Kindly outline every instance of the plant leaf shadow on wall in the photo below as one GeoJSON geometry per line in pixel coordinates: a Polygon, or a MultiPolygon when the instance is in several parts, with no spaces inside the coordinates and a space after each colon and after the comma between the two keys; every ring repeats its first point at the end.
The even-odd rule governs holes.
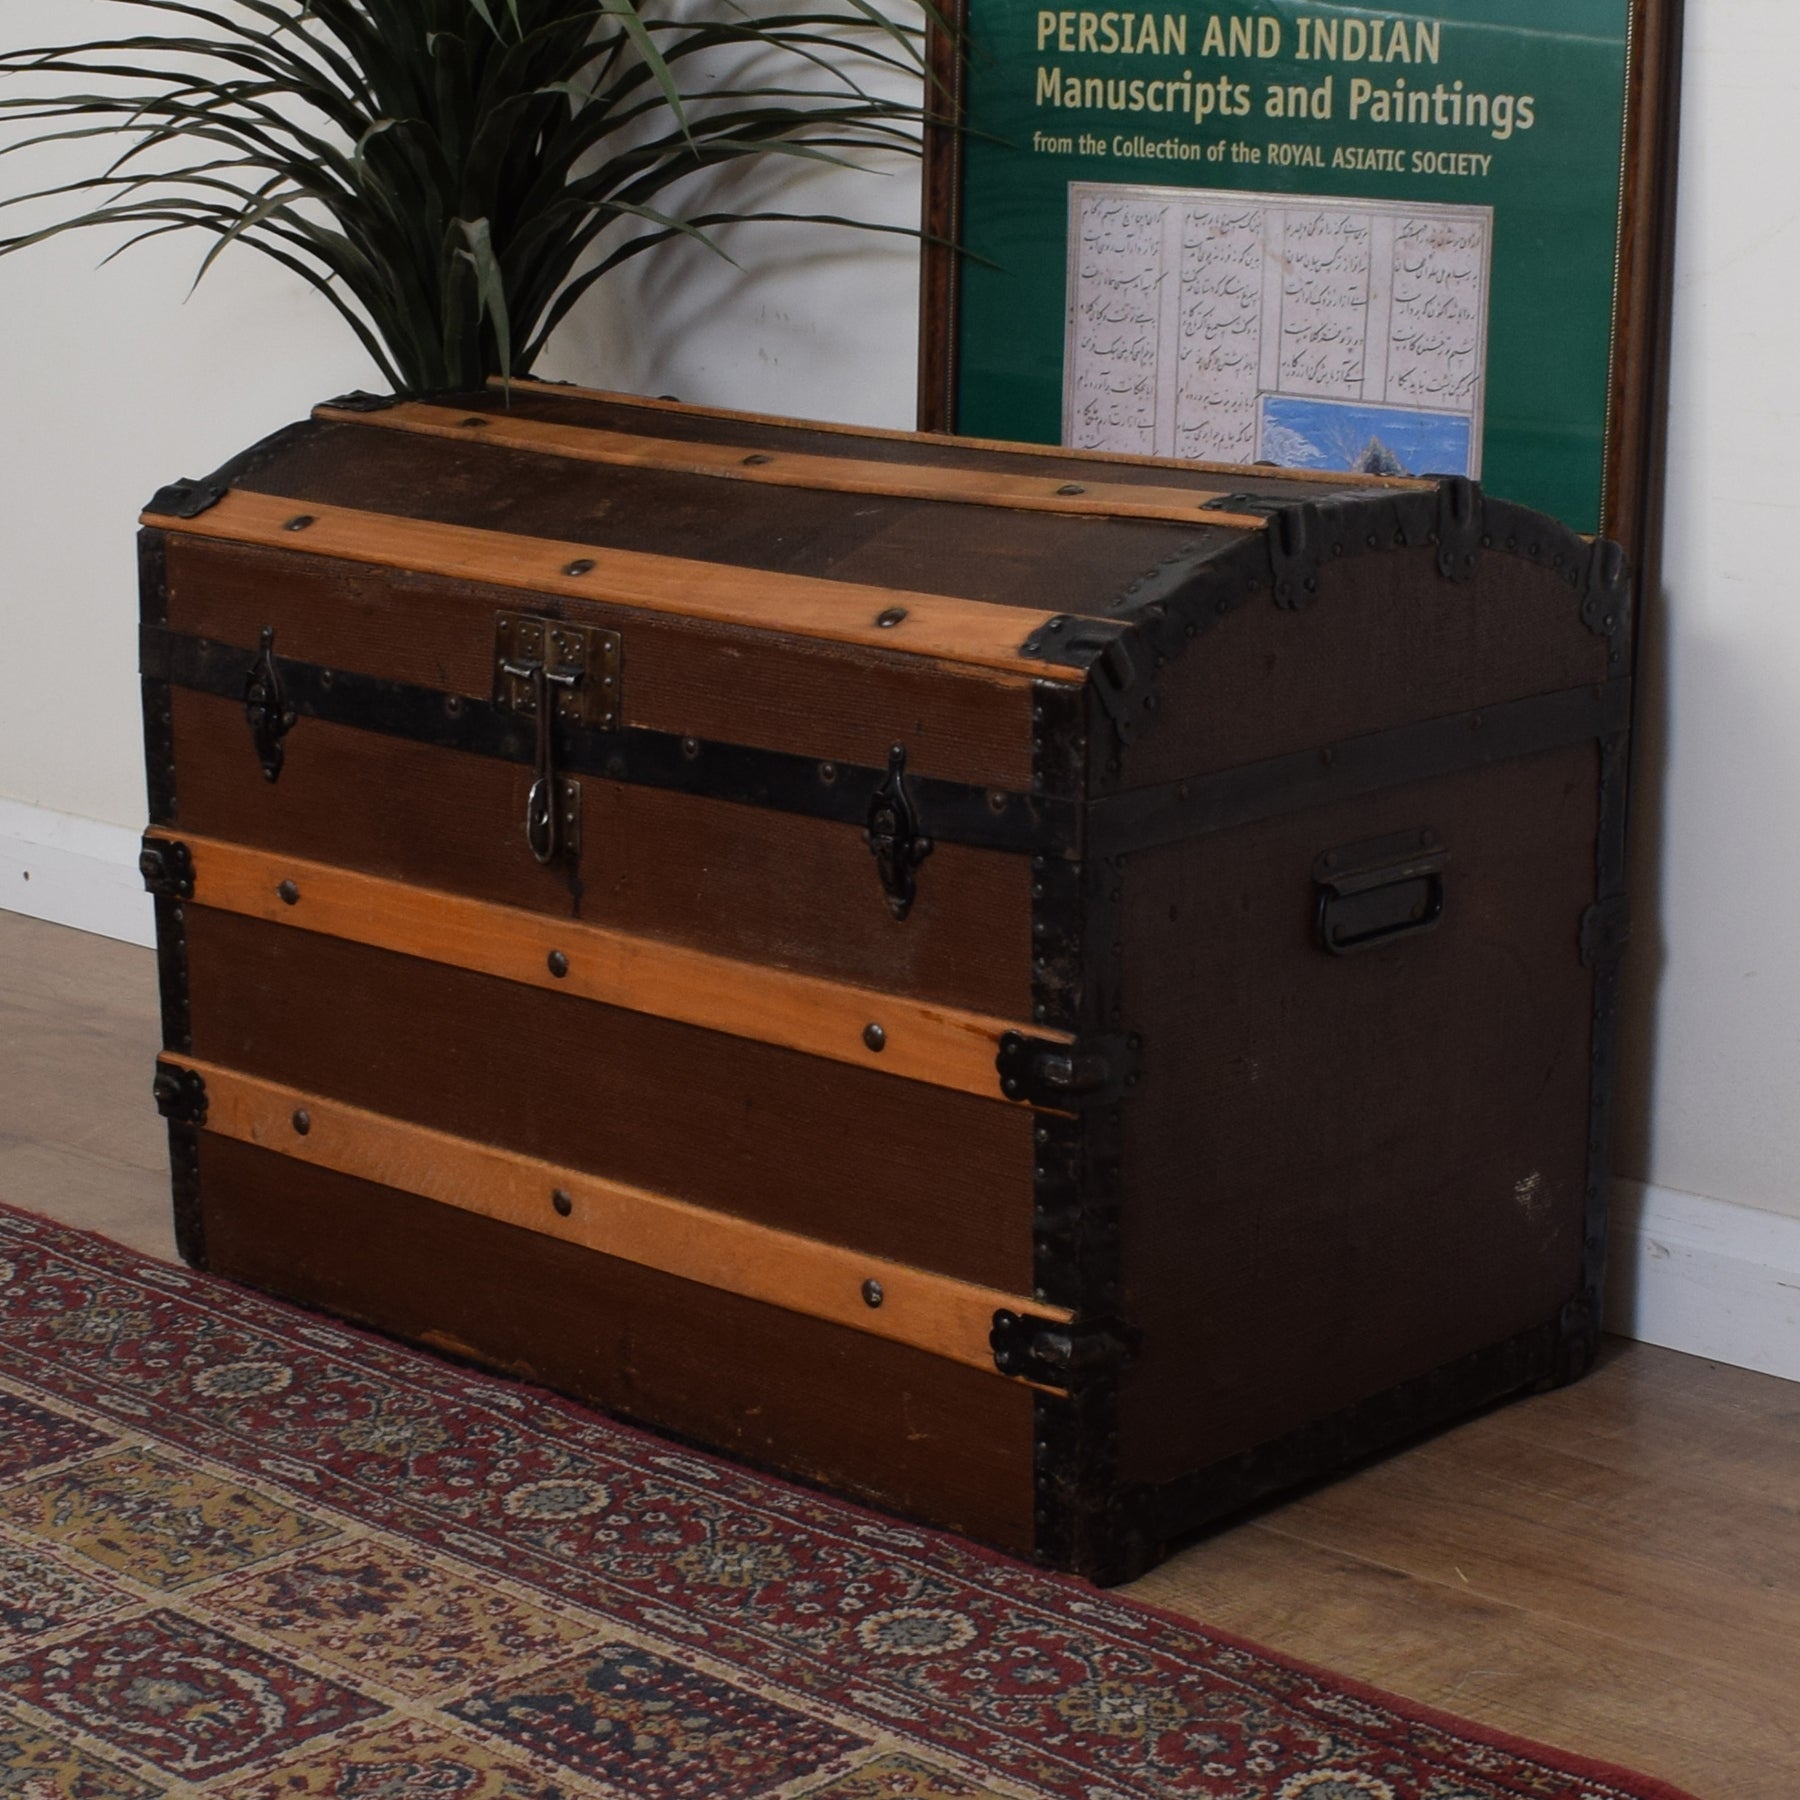
{"type": "Polygon", "coordinates": [[[340,312],[396,390],[464,389],[529,371],[560,319],[612,270],[675,238],[697,239],[722,253],[717,228],[753,221],[809,222],[915,234],[833,214],[687,208],[711,173],[759,159],[860,166],[889,154],[917,155],[924,74],[922,26],[895,20],[870,0],[753,14],[722,0],[222,0],[108,0],[126,26],[148,13],[163,31],[0,52],[0,157],[92,138],[97,167],[77,181],[0,196],[0,207],[80,207],[0,240],[0,255],[72,231],[109,225],[126,233],[115,253],[145,239],[191,229],[212,237],[195,280],[232,244],[249,245],[306,279],[340,312]]]}

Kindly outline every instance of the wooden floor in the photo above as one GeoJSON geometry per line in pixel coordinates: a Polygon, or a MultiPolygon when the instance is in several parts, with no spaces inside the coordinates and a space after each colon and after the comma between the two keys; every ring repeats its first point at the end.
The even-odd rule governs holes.
{"type": "MultiPolygon", "coordinates": [[[[1575,1388],[1516,1404],[1197,1545],[1130,1590],[1168,1609],[1487,1724],[1665,1777],[1705,1800],[1800,1800],[1800,1386],[1643,1346],[1612,1342],[1602,1367],[1575,1388]]],[[[148,1097],[157,1034],[151,953],[0,912],[0,1198],[170,1258],[163,1134],[148,1097]]]]}

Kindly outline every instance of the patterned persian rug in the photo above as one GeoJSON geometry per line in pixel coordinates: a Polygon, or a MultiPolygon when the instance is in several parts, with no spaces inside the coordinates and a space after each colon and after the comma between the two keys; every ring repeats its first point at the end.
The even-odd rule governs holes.
{"type": "Polygon", "coordinates": [[[688,1452],[518,1385],[485,1378],[22,1213],[0,1208],[0,1795],[13,1800],[133,1800],[152,1795],[420,1800],[1176,1800],[1667,1800],[1673,1789],[1495,1737],[1131,1604],[688,1452]]]}

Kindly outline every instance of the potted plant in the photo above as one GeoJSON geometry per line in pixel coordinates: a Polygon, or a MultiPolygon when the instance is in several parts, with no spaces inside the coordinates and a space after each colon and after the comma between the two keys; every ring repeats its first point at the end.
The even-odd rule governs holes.
{"type": "Polygon", "coordinates": [[[86,227],[124,227],[125,243],[192,229],[212,238],[195,279],[230,245],[249,245],[306,279],[336,307],[397,391],[453,389],[529,372],[559,321],[608,272],[678,236],[719,248],[719,226],[782,219],[857,226],[842,216],[692,205],[708,172],[771,157],[857,165],[873,153],[916,154],[923,69],[922,28],[892,19],[872,0],[828,0],[755,15],[722,0],[286,0],[107,0],[126,14],[158,14],[169,30],[0,52],[0,123],[13,126],[0,156],[88,137],[114,154],[82,180],[0,198],[0,208],[68,201],[72,211],[0,241],[0,254],[86,227]]]}

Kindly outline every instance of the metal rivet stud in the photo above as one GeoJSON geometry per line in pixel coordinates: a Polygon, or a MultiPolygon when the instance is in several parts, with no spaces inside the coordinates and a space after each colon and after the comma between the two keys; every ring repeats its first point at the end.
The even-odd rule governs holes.
{"type": "Polygon", "coordinates": [[[289,532],[299,532],[311,527],[316,521],[316,516],[307,514],[299,514],[287,520],[284,524],[283,529],[289,532]]]}
{"type": "Polygon", "coordinates": [[[588,558],[577,558],[564,565],[562,571],[565,576],[572,577],[579,577],[591,572],[595,565],[594,559],[588,558]]]}
{"type": "Polygon", "coordinates": [[[1059,487],[1056,491],[1059,496],[1072,497],[1084,494],[1086,490],[1081,484],[1073,483],[1068,483],[1059,487]]]}
{"type": "Polygon", "coordinates": [[[296,905],[300,897],[300,891],[296,883],[291,879],[286,879],[279,883],[276,891],[279,898],[288,906],[296,905]]]}
{"type": "Polygon", "coordinates": [[[875,622],[878,628],[889,629],[896,627],[908,616],[907,608],[895,606],[885,609],[877,615],[875,622]]]}
{"type": "Polygon", "coordinates": [[[296,1109],[292,1115],[291,1121],[294,1131],[298,1134],[303,1136],[309,1133],[311,1126],[310,1114],[304,1109],[296,1109]]]}
{"type": "Polygon", "coordinates": [[[765,453],[754,453],[743,458],[743,466],[752,467],[767,465],[773,460],[772,455],[765,453]]]}
{"type": "Polygon", "coordinates": [[[698,758],[700,748],[699,741],[690,735],[681,740],[681,752],[684,758],[691,760],[698,758]]]}
{"type": "Polygon", "coordinates": [[[862,1038],[865,1045],[870,1051],[879,1052],[884,1048],[886,1041],[885,1029],[878,1023],[872,1022],[864,1027],[862,1038]]]}
{"type": "Polygon", "coordinates": [[[552,1205],[558,1216],[567,1217],[572,1213],[573,1205],[572,1197],[566,1190],[555,1189],[551,1197],[552,1205]]]}
{"type": "Polygon", "coordinates": [[[862,1297],[869,1308],[879,1308],[884,1302],[884,1291],[880,1282],[871,1278],[863,1282],[861,1289],[862,1297]]]}
{"type": "Polygon", "coordinates": [[[479,428],[488,426],[490,422],[487,417],[479,415],[473,415],[463,418],[460,422],[465,428],[479,428]]]}
{"type": "Polygon", "coordinates": [[[570,961],[565,953],[559,949],[550,951],[547,958],[547,967],[553,976],[560,979],[567,975],[570,961]]]}

